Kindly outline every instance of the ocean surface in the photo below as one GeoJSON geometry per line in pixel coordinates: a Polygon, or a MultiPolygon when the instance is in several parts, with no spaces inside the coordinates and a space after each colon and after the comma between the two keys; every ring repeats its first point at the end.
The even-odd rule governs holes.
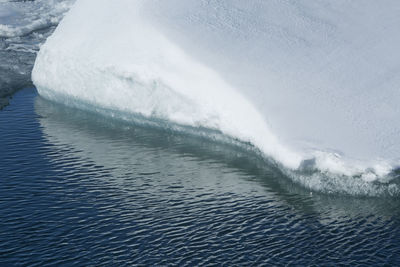
{"type": "Polygon", "coordinates": [[[141,126],[104,117],[92,112],[86,112],[49,102],[39,96],[34,88],[27,88],[17,93],[0,113],[0,265],[47,266],[73,265],[78,266],[163,266],[167,265],[190,266],[215,265],[232,266],[275,265],[347,265],[396,266],[400,265],[400,200],[393,197],[360,197],[312,192],[296,184],[263,158],[242,146],[236,146],[161,129],[141,126]]]}

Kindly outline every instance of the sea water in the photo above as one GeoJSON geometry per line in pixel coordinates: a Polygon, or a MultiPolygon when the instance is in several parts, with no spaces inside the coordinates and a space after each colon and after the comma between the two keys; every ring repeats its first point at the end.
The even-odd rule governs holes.
{"type": "Polygon", "coordinates": [[[400,203],[397,197],[359,197],[311,192],[296,184],[272,164],[245,148],[166,130],[150,128],[107,118],[92,112],[86,112],[50,102],[38,96],[35,89],[30,88],[18,92],[7,107],[0,114],[0,265],[171,265],[188,266],[211,265],[328,265],[332,264],[361,265],[400,265],[400,203]]]}

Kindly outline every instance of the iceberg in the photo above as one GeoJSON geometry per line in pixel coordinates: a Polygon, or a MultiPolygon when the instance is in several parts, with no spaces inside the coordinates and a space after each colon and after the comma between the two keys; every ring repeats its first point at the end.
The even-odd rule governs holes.
{"type": "Polygon", "coordinates": [[[400,164],[400,66],[399,3],[389,0],[384,3],[373,1],[293,1],[163,0],[77,0],[38,53],[32,74],[32,79],[42,97],[67,105],[122,117],[141,116],[150,120],[161,120],[184,126],[215,130],[225,135],[251,144],[281,167],[289,176],[311,188],[319,188],[320,180],[308,179],[317,173],[319,177],[355,177],[364,183],[389,183],[400,164]]]}

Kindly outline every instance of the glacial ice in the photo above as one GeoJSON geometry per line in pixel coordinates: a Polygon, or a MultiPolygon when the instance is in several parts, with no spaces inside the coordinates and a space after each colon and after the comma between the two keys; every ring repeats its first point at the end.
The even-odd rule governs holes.
{"type": "MultiPolygon", "coordinates": [[[[251,143],[290,172],[317,170],[323,174],[358,176],[365,182],[387,182],[387,175],[400,165],[400,56],[398,49],[400,45],[400,6],[397,1],[322,1],[160,0],[78,0],[40,50],[32,74],[33,81],[42,97],[69,105],[124,114],[130,114],[165,120],[182,125],[214,129],[234,138],[251,143]]],[[[302,183],[311,183],[303,179],[296,179],[302,183]]]]}

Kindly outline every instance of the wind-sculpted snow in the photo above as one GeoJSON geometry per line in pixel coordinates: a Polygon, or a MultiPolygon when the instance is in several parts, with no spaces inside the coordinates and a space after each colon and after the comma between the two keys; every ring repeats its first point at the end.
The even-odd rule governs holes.
{"type": "Polygon", "coordinates": [[[38,54],[32,78],[42,96],[66,104],[130,119],[139,116],[154,120],[169,121],[173,124],[217,130],[226,135],[252,144],[266,156],[276,162],[289,177],[311,189],[352,193],[354,187],[361,187],[364,194],[370,194],[371,186],[398,191],[395,169],[400,165],[400,67],[399,4],[395,1],[378,2],[374,1],[247,1],[150,0],[144,1],[123,0],[105,1],[78,0],[38,54]]]}

